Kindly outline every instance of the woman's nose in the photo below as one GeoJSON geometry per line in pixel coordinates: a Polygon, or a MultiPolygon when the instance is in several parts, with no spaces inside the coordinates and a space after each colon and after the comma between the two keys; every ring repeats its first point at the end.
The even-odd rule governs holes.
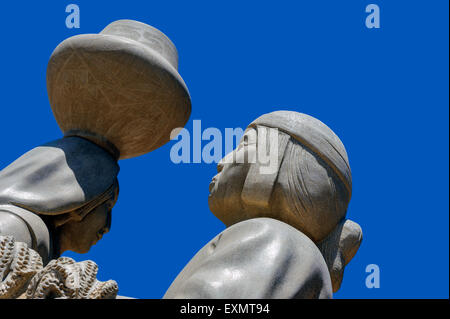
{"type": "Polygon", "coordinates": [[[219,173],[223,170],[224,166],[223,162],[221,160],[217,165],[217,172],[219,173]]]}

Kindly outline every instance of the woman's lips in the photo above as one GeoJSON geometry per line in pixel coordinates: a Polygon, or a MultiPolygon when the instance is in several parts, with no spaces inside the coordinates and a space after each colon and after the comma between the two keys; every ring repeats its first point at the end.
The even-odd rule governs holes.
{"type": "Polygon", "coordinates": [[[215,180],[213,179],[209,185],[209,193],[211,193],[214,188],[215,184],[215,180]]]}
{"type": "Polygon", "coordinates": [[[216,174],[212,179],[211,183],[209,185],[209,190],[210,196],[213,190],[214,190],[215,186],[218,181],[220,174],[220,173],[216,174]]]}

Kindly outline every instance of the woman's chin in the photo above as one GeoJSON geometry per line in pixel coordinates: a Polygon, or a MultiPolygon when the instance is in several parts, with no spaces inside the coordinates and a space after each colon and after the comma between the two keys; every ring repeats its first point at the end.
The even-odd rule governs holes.
{"type": "Polygon", "coordinates": [[[93,240],[90,245],[82,247],[79,247],[77,252],[77,253],[81,254],[85,254],[89,252],[93,245],[94,246],[97,242],[97,240],[93,240]]]}
{"type": "Polygon", "coordinates": [[[217,207],[216,204],[216,197],[215,197],[213,192],[209,194],[208,201],[208,205],[210,210],[214,215],[217,207]]]}

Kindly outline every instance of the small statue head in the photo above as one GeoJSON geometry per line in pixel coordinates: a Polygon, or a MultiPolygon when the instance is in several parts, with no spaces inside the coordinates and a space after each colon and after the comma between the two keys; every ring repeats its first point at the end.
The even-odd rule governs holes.
{"type": "Polygon", "coordinates": [[[319,243],[327,238],[345,218],[347,209],[351,196],[351,173],[346,151],[342,143],[332,130],[318,120],[305,114],[288,111],[278,111],[263,115],[249,125],[236,149],[222,159],[218,166],[218,173],[210,184],[209,206],[213,213],[228,226],[247,219],[259,217],[268,217],[282,221],[296,228],[306,235],[315,243],[319,243]]]}
{"type": "Polygon", "coordinates": [[[119,185],[117,179],[112,186],[103,194],[97,198],[94,203],[90,203],[76,210],[69,213],[54,216],[52,223],[56,230],[59,244],[59,253],[69,250],[79,253],[87,253],[93,245],[94,245],[102,238],[104,234],[108,233],[111,227],[112,213],[112,209],[116,203],[119,193],[119,185]]]}
{"type": "Polygon", "coordinates": [[[7,204],[17,206],[27,210],[41,217],[49,231],[53,249],[51,256],[56,257],[68,249],[80,253],[86,253],[111,228],[111,211],[118,198],[119,188],[117,177],[119,170],[117,159],[104,149],[86,139],[79,137],[66,137],[38,147],[28,152],[0,172],[0,204],[7,204]]]}
{"type": "Polygon", "coordinates": [[[287,222],[307,235],[316,242],[325,238],[346,214],[347,207],[351,196],[351,173],[345,149],[338,137],[324,124],[316,119],[301,113],[285,111],[277,111],[260,117],[248,126],[237,148],[217,165],[219,173],[213,179],[209,201],[211,211],[228,226],[242,220],[254,217],[271,217],[287,222]],[[267,155],[267,159],[262,158],[267,155]]]}

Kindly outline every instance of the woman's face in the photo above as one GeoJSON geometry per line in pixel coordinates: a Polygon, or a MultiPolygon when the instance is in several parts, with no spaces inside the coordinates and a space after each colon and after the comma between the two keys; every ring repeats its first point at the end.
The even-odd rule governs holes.
{"type": "Polygon", "coordinates": [[[87,253],[93,245],[95,245],[102,237],[105,233],[109,232],[111,224],[111,215],[112,209],[116,202],[116,198],[112,198],[96,208],[85,216],[82,221],[76,221],[72,220],[61,226],[60,237],[60,253],[69,250],[79,253],[87,253]]]}
{"type": "MultiPolygon", "coordinates": [[[[241,199],[241,194],[250,166],[256,160],[257,148],[257,131],[253,128],[248,128],[245,132],[239,144],[236,149],[221,160],[217,166],[218,174],[212,180],[209,187],[210,193],[208,201],[210,209],[216,216],[227,216],[226,212],[232,211],[236,213],[244,210],[241,199]]],[[[227,224],[227,220],[222,220],[227,224]]]]}

